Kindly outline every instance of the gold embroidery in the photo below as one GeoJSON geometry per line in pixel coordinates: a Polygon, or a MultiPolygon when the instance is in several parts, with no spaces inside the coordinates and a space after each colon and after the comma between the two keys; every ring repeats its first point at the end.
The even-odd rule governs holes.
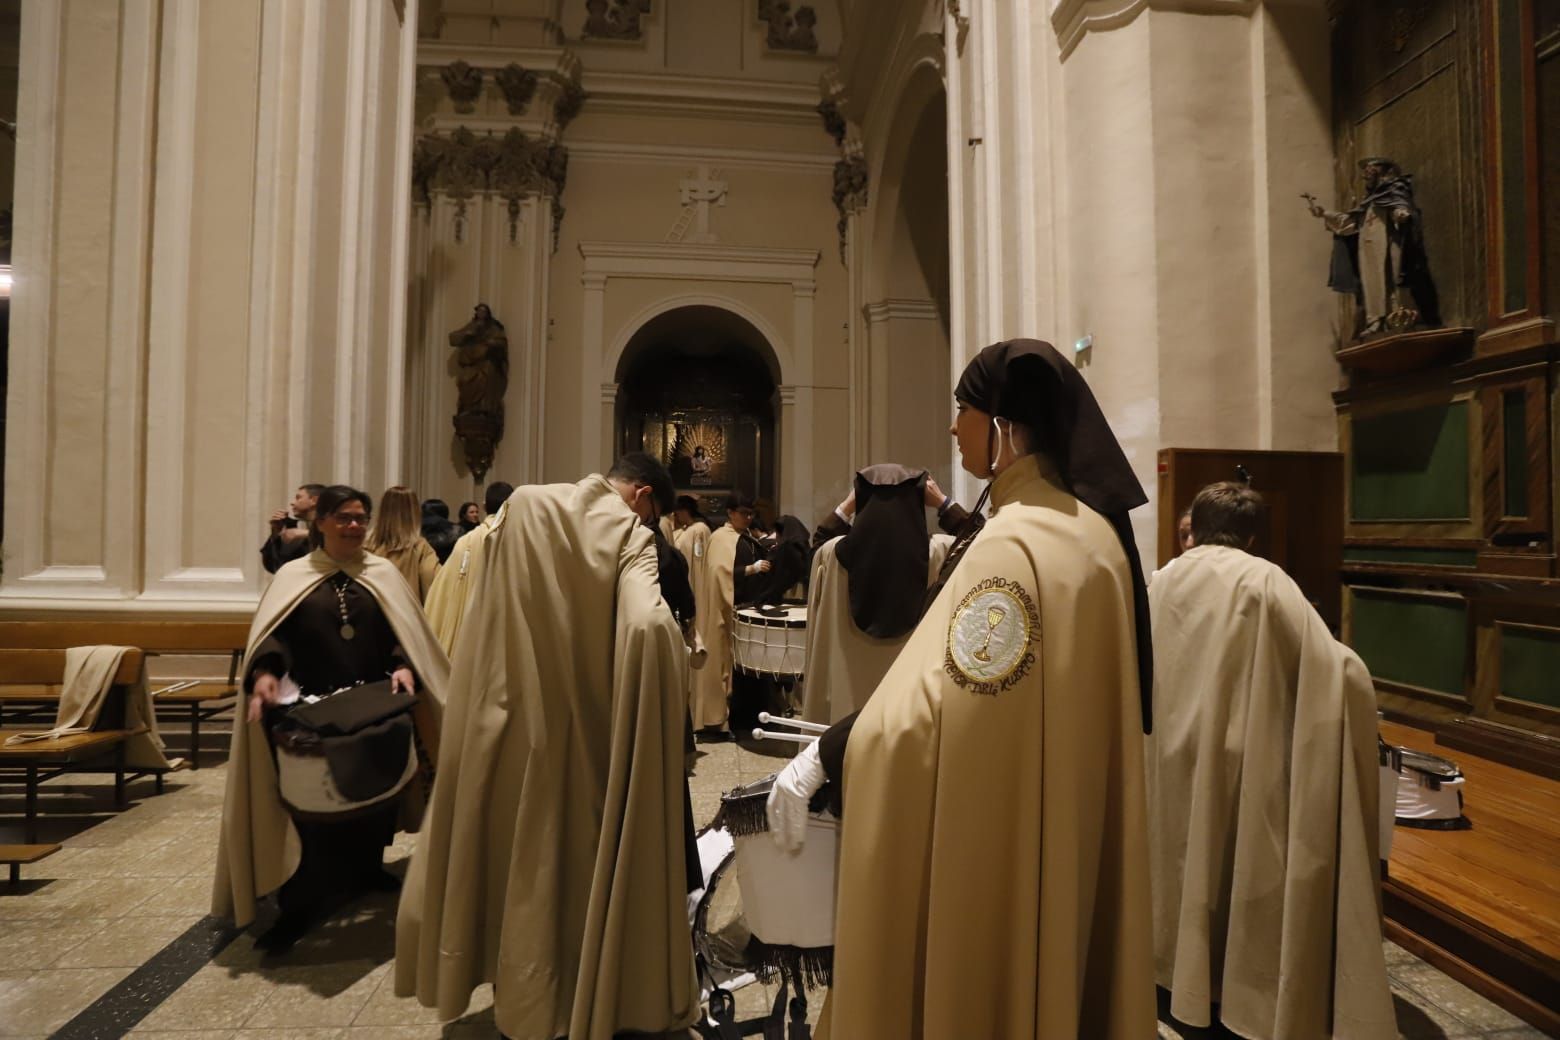
{"type": "Polygon", "coordinates": [[[950,622],[945,655],[945,670],[957,685],[978,694],[995,695],[1009,689],[1025,676],[1034,663],[1033,638],[1039,627],[1038,614],[1033,600],[1019,583],[993,577],[978,583],[963,599],[950,622]]]}

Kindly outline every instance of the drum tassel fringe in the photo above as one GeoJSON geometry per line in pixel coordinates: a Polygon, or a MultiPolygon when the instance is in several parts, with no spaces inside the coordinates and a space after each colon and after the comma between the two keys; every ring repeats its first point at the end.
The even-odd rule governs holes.
{"type": "Polygon", "coordinates": [[[770,983],[779,975],[796,981],[806,990],[832,986],[833,947],[807,948],[788,945],[771,945],[755,937],[751,938],[746,950],[745,958],[752,969],[764,983],[770,983]]]}

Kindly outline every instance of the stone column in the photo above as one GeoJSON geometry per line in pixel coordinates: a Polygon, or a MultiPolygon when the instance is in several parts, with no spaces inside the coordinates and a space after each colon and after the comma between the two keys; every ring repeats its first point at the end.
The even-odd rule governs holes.
{"type": "Polygon", "coordinates": [[[129,612],[248,612],[262,583],[258,554],[267,516],[304,480],[360,483],[376,491],[399,470],[399,362],[401,273],[393,258],[405,253],[403,154],[410,101],[407,40],[416,2],[348,0],[326,6],[306,0],[143,0],[114,7],[74,0],[24,10],[17,244],[12,424],[8,434],[7,566],[0,597],[17,610],[92,609],[129,612]]]}

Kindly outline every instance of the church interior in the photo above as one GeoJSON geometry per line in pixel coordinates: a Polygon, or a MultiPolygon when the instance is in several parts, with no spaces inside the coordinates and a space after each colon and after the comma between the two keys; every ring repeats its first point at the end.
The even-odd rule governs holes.
{"type": "MultiPolygon", "coordinates": [[[[286,0],[0,0],[0,863],[0,1037],[368,1038],[501,1036],[491,983],[452,1019],[397,987],[397,896],[367,894],[277,956],[246,929],[212,912],[236,732],[243,730],[262,604],[276,569],[256,548],[313,517],[296,507],[302,486],[351,485],[385,514],[392,488],[412,489],[425,537],[500,516],[489,485],[571,485],[634,452],[652,457],[713,529],[735,502],[765,531],[830,522],[866,466],[896,462],[976,513],[987,480],[964,469],[950,431],[961,374],[989,343],[1044,340],[1083,378],[1145,494],[1122,533],[1155,581],[1185,548],[1178,524],[1209,484],[1234,481],[1259,491],[1265,508],[1248,550],[1289,576],[1331,635],[1368,667],[1381,749],[1379,925],[1397,1035],[1412,1040],[1560,1035],[1560,0],[286,0]],[[102,712],[66,718],[79,647],[130,647],[104,674],[102,712]],[[1454,794],[1447,818],[1405,817],[1405,798],[1454,794]]],[[[724,795],[784,769],[795,741],[710,736],[690,723],[687,792],[700,836],[720,827],[724,795]]],[[[784,983],[750,976],[734,988],[736,1016],[794,1040],[814,1035],[827,986],[805,992],[786,1035],[784,983]]],[[[1185,1039],[1256,1035],[1177,1020],[1161,988],[1157,1035],[1185,1039]]],[[[420,836],[398,832],[384,867],[403,878],[420,836]]],[[[702,1015],[697,1028],[663,1035],[730,1039],[702,1015]]],[[[468,672],[448,645],[453,692],[468,672]]],[[[802,704],[785,683],[774,713],[802,704]]]]}

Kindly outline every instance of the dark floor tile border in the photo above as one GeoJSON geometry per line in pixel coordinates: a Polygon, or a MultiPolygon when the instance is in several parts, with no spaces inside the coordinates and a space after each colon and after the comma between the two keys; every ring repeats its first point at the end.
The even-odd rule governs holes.
{"type": "Polygon", "coordinates": [[[50,1040],[114,1040],[130,1031],[242,933],[214,916],[207,916],[195,924],[55,1032],[50,1040]]]}

